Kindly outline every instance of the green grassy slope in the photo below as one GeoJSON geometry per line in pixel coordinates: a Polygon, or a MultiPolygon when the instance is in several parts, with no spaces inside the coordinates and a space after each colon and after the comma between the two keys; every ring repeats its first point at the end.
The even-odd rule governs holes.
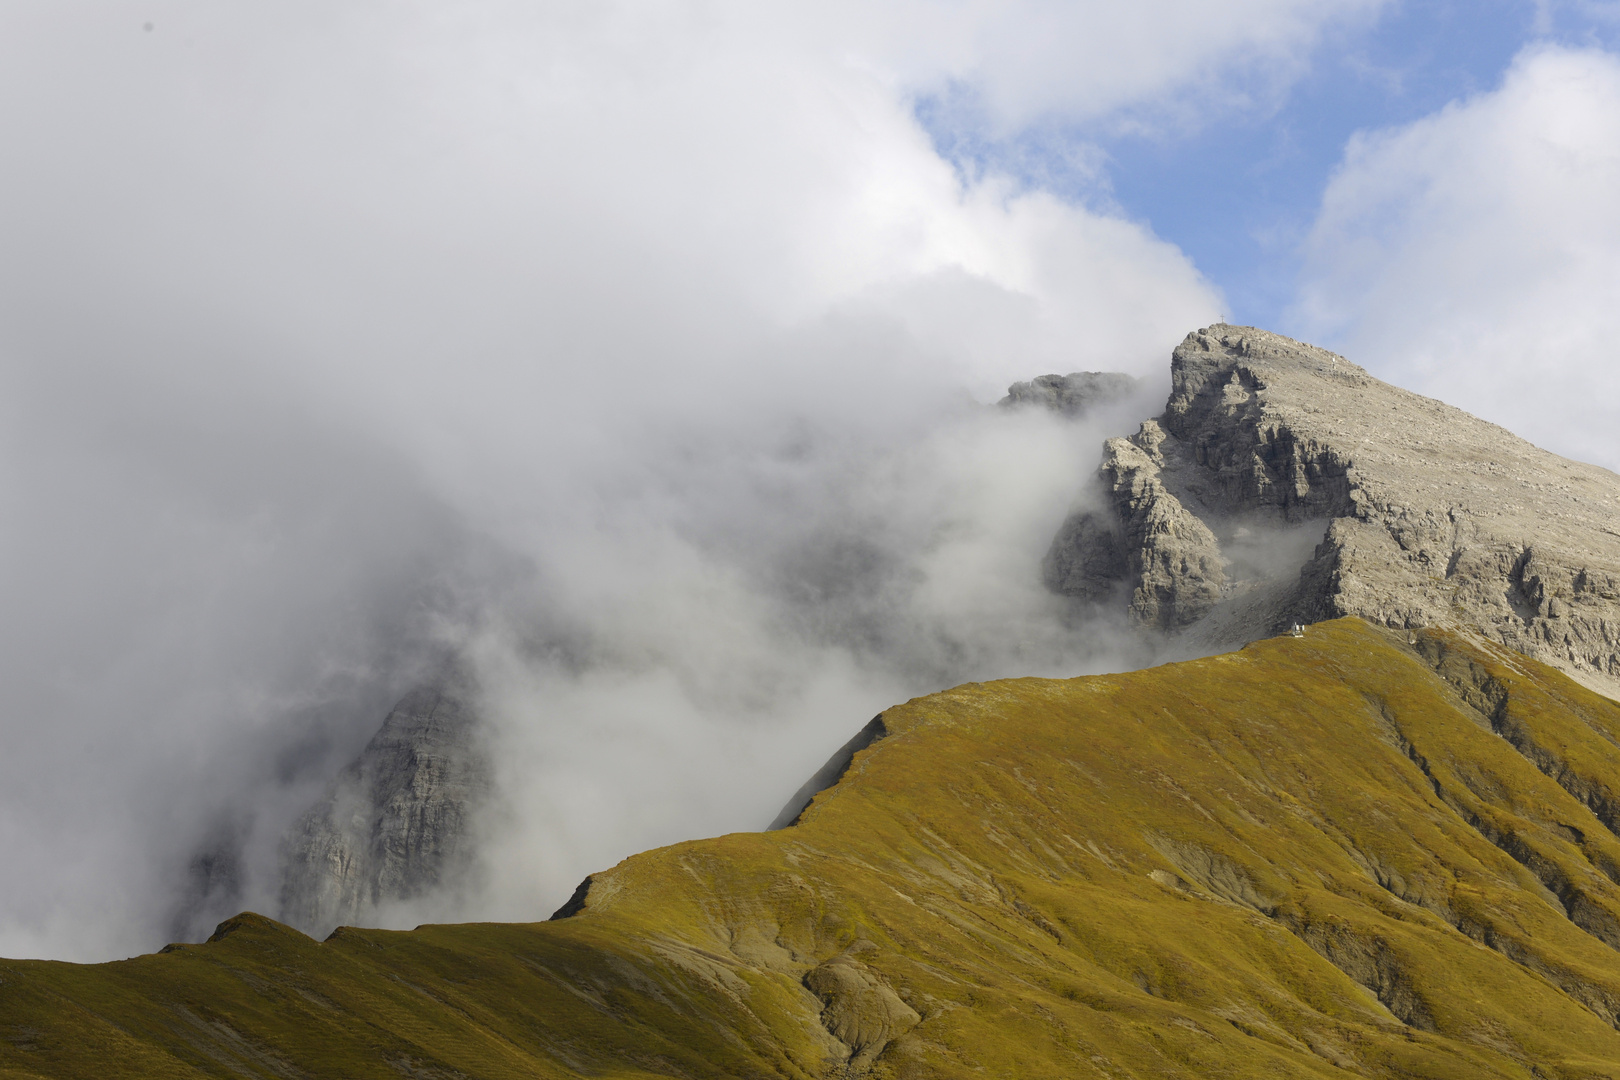
{"type": "Polygon", "coordinates": [[[1014,1076],[1231,1077],[1620,1077],[1620,706],[1519,655],[1437,634],[1417,642],[1344,619],[1221,657],[1117,676],[972,684],[887,711],[887,730],[790,830],[685,843],[636,856],[593,878],[581,913],[550,924],[431,926],[410,933],[344,929],[322,944],[253,914],[235,918],[210,943],[100,966],[0,960],[0,1077],[1014,1076]]]}

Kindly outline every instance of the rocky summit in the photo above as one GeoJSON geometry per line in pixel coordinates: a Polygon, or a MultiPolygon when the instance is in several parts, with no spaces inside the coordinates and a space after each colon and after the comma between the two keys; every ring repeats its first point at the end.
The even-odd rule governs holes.
{"type": "Polygon", "coordinates": [[[1140,627],[1177,634],[1196,652],[1233,648],[1291,625],[1355,614],[1394,628],[1449,627],[1472,631],[1550,664],[1606,695],[1620,696],[1620,478],[1608,470],[1563,459],[1461,410],[1381,382],[1339,355],[1252,327],[1217,325],[1190,334],[1172,353],[1172,391],[1162,416],[1144,421],[1135,435],[1106,442],[1096,487],[1061,528],[1044,563],[1048,586],[1083,601],[1125,606],[1140,627]]]}

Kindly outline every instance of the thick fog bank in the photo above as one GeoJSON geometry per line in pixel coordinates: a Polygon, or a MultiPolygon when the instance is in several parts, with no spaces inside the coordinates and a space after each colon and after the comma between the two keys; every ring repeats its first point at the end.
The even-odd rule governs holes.
{"type": "Polygon", "coordinates": [[[1118,627],[1074,611],[1040,585],[1039,560],[1095,465],[1098,445],[1162,402],[1162,385],[1081,421],[991,407],[948,385],[889,367],[882,341],[844,392],[818,401],[808,379],[721,388],[734,398],[667,414],[626,395],[538,461],[492,460],[461,486],[435,480],[397,450],[257,393],[188,378],[182,385],[125,387],[39,422],[45,404],[118,376],[92,367],[22,386],[37,407],[14,417],[13,511],[8,547],[6,830],[8,902],[5,951],[93,957],[200,935],[237,908],[275,911],[281,835],[374,730],[394,698],[456,657],[474,678],[496,774],[496,801],[479,820],[480,872],[459,889],[379,917],[399,926],[434,918],[543,918],[585,873],[657,843],[764,825],[807,774],[865,719],[893,702],[971,679],[1134,666],[1147,658],[1118,627]]]}
{"type": "MultiPolygon", "coordinates": [[[[977,70],[1008,124],[1088,88],[1021,84],[1023,65],[974,57],[977,30],[932,39],[786,17],[517,6],[295,5],[257,11],[163,3],[14,5],[0,19],[0,496],[0,734],[0,954],[99,959],[151,949],[233,907],[275,910],[278,839],[411,685],[457,656],[474,666],[486,695],[500,784],[478,886],[434,917],[540,918],[587,872],[659,841],[764,825],[819,760],[884,705],[964,679],[1130,663],[1039,588],[1039,559],[1108,426],[989,409],[1008,382],[1047,371],[1108,368],[1161,375],[1170,345],[1219,311],[1219,299],[1180,253],[1138,224],[990,176],[965,177],[937,155],[914,115],[915,95],[977,70]]],[[[1192,92],[1224,75],[1204,63],[1141,70],[1097,109],[1192,92]]],[[[1271,2],[1215,31],[1277,53],[1313,33],[1306,17],[1278,32],[1271,2]]]]}

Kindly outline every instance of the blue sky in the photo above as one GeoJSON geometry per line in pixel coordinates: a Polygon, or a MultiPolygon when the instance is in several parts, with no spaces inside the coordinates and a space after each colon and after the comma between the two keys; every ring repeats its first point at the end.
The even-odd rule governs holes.
{"type": "Polygon", "coordinates": [[[1261,91],[1244,103],[1219,106],[1189,123],[1153,118],[1144,124],[1047,125],[1002,141],[986,138],[939,94],[921,98],[916,110],[940,152],[966,170],[1000,168],[1080,202],[1109,205],[1178,245],[1225,295],[1231,321],[1298,333],[1293,316],[1304,240],[1318,212],[1324,190],[1354,132],[1407,124],[1498,85],[1513,58],[1527,45],[1551,43],[1613,50],[1620,39],[1620,9],[1595,5],[1531,3],[1520,0],[1436,1],[1389,4],[1375,20],[1329,27],[1309,58],[1303,76],[1274,96],[1261,91]]]}

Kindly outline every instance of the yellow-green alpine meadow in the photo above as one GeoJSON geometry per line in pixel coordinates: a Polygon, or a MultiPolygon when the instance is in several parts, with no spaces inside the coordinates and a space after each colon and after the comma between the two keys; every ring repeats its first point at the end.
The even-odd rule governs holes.
{"type": "Polygon", "coordinates": [[[536,924],[428,926],[409,932],[342,929],[321,943],[253,913],[225,922],[212,941],[109,964],[0,961],[0,1077],[942,1077],[1620,1077],[1620,705],[1497,645],[1437,632],[1393,632],[1347,618],[1211,658],[1119,675],[967,684],[884,712],[884,731],[789,829],[695,841],[641,854],[592,877],[570,916],[536,924]]]}

